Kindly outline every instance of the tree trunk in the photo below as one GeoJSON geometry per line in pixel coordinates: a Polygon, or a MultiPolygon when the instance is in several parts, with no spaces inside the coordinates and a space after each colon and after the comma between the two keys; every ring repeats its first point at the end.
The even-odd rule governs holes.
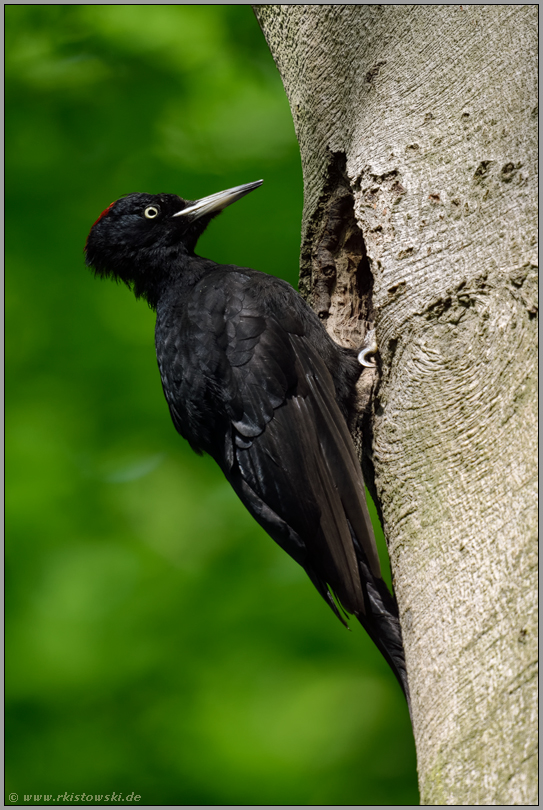
{"type": "Polygon", "coordinates": [[[537,804],[536,717],[536,326],[536,115],[537,5],[307,5],[255,5],[257,15],[286,87],[301,149],[305,189],[301,260],[301,288],[339,342],[359,345],[368,326],[374,322],[380,353],[378,372],[364,372],[363,400],[373,386],[370,412],[359,416],[363,468],[380,508],[389,549],[405,642],[422,804],[537,804]]]}

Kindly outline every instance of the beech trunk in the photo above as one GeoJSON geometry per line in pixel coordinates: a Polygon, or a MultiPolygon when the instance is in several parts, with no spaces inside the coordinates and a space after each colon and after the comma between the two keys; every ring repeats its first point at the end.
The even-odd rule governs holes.
{"type": "Polygon", "coordinates": [[[285,85],[301,149],[305,198],[302,231],[300,288],[337,341],[357,347],[374,325],[379,349],[378,370],[363,372],[359,413],[353,415],[353,428],[367,482],[378,503],[387,540],[405,642],[422,805],[537,805],[536,669],[537,665],[536,580],[536,403],[537,5],[314,5],[292,4],[253,6],[285,85]]]}

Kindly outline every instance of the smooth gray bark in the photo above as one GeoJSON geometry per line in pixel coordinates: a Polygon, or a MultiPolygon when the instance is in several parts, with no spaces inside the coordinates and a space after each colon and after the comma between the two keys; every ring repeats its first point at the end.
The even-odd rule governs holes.
{"type": "Polygon", "coordinates": [[[537,804],[536,717],[537,632],[536,627],[536,386],[537,18],[537,5],[291,5],[255,5],[256,13],[281,74],[291,107],[301,150],[305,189],[302,246],[301,287],[336,339],[358,346],[368,325],[374,321],[380,350],[379,373],[364,373],[363,398],[374,387],[371,415],[357,421],[364,427],[363,467],[382,511],[405,640],[422,804],[537,804]]]}

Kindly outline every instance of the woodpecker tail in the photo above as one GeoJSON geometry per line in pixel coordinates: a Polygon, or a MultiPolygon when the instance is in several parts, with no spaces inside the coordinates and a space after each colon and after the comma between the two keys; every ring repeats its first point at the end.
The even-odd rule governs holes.
{"type": "Polygon", "coordinates": [[[403,643],[398,611],[396,600],[390,593],[383,580],[373,575],[362,554],[358,558],[361,578],[365,594],[365,614],[357,613],[357,618],[389,664],[395,675],[404,693],[409,706],[410,701],[403,643]]]}

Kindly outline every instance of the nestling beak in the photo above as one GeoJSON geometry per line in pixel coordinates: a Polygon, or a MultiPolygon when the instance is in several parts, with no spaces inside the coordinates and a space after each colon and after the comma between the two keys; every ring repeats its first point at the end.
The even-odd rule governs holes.
{"type": "Polygon", "coordinates": [[[201,199],[195,202],[191,205],[173,215],[173,217],[185,216],[190,215],[193,220],[197,219],[206,214],[219,211],[238,200],[258,187],[263,183],[263,179],[251,183],[245,184],[216,193],[201,199]]]}

